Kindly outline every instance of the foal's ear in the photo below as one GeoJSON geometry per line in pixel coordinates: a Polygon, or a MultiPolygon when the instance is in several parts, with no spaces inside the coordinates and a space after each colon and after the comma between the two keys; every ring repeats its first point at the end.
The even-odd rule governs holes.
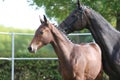
{"type": "Polygon", "coordinates": [[[82,9],[80,8],[82,7],[80,1],[78,0],[77,1],[77,5],[78,9],[82,9]]]}
{"type": "Polygon", "coordinates": [[[44,22],[48,28],[48,26],[49,22],[44,14],[44,22]]]}
{"type": "Polygon", "coordinates": [[[77,7],[79,8],[80,7],[80,3],[79,0],[77,0],[77,7]]]}
{"type": "Polygon", "coordinates": [[[47,23],[48,22],[46,16],[44,14],[44,22],[47,23]]]}
{"type": "Polygon", "coordinates": [[[39,16],[40,22],[43,23],[45,22],[43,21],[40,15],[39,16]]]}

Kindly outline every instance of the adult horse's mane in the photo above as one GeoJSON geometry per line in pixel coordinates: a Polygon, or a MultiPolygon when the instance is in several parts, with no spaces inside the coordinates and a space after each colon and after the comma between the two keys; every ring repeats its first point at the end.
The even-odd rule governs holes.
{"type": "MultiPolygon", "coordinates": [[[[95,19],[99,19],[99,22],[97,22],[96,24],[98,23],[99,24],[99,22],[102,22],[103,24],[106,24],[105,26],[109,26],[105,28],[107,28],[113,30],[117,32],[120,33],[120,32],[113,27],[111,24],[100,14],[91,8],[85,6],[82,6],[85,7],[84,9],[89,9],[92,17],[91,18],[89,18],[91,21],[95,21],[96,22],[96,20],[95,19]],[[93,16],[94,16],[94,17],[93,16]],[[93,17],[93,18],[92,18],[93,17]]],[[[104,26],[104,25],[101,25],[104,26]]]]}

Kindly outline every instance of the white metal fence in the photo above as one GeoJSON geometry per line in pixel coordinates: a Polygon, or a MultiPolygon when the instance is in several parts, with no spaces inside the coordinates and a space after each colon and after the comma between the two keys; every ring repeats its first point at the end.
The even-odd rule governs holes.
{"type": "MultiPolygon", "coordinates": [[[[21,33],[7,32],[0,32],[0,35],[10,35],[12,40],[11,41],[11,50],[12,48],[11,52],[12,54],[10,58],[0,58],[0,60],[8,60],[12,61],[11,70],[11,80],[14,80],[14,61],[17,60],[57,60],[57,58],[15,58],[14,53],[15,55],[15,35],[19,35],[23,36],[21,35],[29,36],[33,36],[33,34],[27,33],[21,33]]],[[[82,36],[88,35],[92,35],[89,33],[75,33],[71,34],[68,34],[72,36],[79,35],[84,35],[82,36]]]]}

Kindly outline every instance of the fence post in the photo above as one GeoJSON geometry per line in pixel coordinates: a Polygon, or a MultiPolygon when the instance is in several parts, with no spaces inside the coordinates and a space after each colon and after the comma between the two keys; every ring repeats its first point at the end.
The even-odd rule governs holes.
{"type": "Polygon", "coordinates": [[[11,74],[11,80],[14,80],[14,49],[15,51],[14,47],[15,49],[14,44],[14,40],[15,42],[14,37],[15,37],[14,33],[11,33],[12,41],[12,61],[11,72],[12,76],[11,74]]]}

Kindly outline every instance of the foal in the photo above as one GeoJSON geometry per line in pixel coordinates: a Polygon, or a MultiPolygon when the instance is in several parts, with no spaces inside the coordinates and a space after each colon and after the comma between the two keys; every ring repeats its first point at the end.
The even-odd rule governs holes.
{"type": "Polygon", "coordinates": [[[35,52],[40,48],[45,45],[49,43],[52,45],[58,57],[59,62],[59,66],[60,72],[62,76],[63,80],[95,80],[95,79],[98,75],[101,69],[101,51],[98,45],[94,43],[79,44],[75,44],[70,41],[64,34],[55,27],[54,26],[54,25],[49,23],[45,16],[44,17],[44,21],[41,20],[41,24],[39,28],[37,29],[33,39],[28,49],[31,52],[35,52]]]}

